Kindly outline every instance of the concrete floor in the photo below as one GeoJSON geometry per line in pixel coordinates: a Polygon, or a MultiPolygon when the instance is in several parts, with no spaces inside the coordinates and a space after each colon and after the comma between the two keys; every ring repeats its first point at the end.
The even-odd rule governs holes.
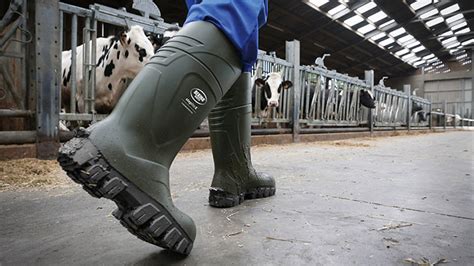
{"type": "Polygon", "coordinates": [[[29,192],[0,192],[0,265],[222,265],[403,265],[406,258],[418,260],[426,256],[432,263],[444,257],[452,265],[472,265],[474,261],[473,132],[464,131],[423,135],[343,141],[338,144],[318,143],[259,147],[253,148],[253,159],[256,167],[277,177],[277,196],[266,199],[247,201],[239,207],[228,209],[214,209],[207,205],[207,190],[213,170],[210,150],[180,154],[172,168],[172,189],[176,204],[196,221],[198,234],[192,253],[186,259],[141,241],[128,233],[110,214],[115,207],[110,201],[93,199],[77,187],[29,192]]]}

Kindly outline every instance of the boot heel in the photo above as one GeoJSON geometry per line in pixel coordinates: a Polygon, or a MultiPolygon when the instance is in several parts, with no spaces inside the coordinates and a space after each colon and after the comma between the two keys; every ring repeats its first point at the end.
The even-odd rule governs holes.
{"type": "Polygon", "coordinates": [[[209,200],[209,204],[214,207],[223,208],[233,207],[238,205],[244,201],[244,193],[237,195],[226,192],[221,189],[217,188],[210,188],[209,200]]]}

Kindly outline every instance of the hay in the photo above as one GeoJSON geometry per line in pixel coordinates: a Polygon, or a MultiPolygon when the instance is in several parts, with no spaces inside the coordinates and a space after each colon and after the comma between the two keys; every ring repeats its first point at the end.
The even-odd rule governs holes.
{"type": "Polygon", "coordinates": [[[63,186],[69,186],[73,182],[69,180],[56,161],[50,161],[34,159],[20,159],[16,160],[0,161],[0,191],[21,189],[24,188],[32,189],[41,188],[51,188],[63,186]]]}

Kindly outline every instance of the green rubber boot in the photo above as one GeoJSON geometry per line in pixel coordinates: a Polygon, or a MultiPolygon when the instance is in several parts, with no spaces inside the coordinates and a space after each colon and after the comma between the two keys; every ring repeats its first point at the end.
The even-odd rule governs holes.
{"type": "Polygon", "coordinates": [[[206,22],[193,22],[186,25],[155,54],[126,90],[112,113],[104,120],[92,126],[67,143],[61,148],[58,160],[69,176],[93,196],[111,199],[119,206],[113,215],[133,234],[145,241],[182,254],[189,254],[196,234],[195,225],[191,218],[177,209],[172,202],[169,185],[169,168],[176,155],[186,141],[241,74],[241,63],[235,48],[228,40],[213,24],[206,22]]]}
{"type": "Polygon", "coordinates": [[[252,110],[251,101],[251,88],[250,73],[243,73],[232,87],[212,111],[209,116],[209,123],[211,142],[215,168],[214,175],[210,190],[209,199],[210,205],[216,207],[232,207],[238,205],[246,199],[253,199],[271,196],[275,194],[275,182],[273,178],[265,174],[256,172],[252,165],[250,153],[251,139],[251,114],[252,110]]]}

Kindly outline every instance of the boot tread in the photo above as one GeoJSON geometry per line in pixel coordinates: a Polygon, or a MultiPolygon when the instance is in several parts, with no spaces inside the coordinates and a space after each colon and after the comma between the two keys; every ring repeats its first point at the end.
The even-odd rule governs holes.
{"type": "Polygon", "coordinates": [[[165,208],[142,191],[126,178],[112,168],[107,162],[95,146],[86,138],[75,138],[68,142],[60,149],[58,161],[69,177],[75,182],[82,185],[83,189],[92,196],[98,198],[104,197],[115,202],[118,207],[113,214],[128,231],[144,241],[181,254],[188,255],[192,248],[193,242],[179,224],[165,208]]]}

